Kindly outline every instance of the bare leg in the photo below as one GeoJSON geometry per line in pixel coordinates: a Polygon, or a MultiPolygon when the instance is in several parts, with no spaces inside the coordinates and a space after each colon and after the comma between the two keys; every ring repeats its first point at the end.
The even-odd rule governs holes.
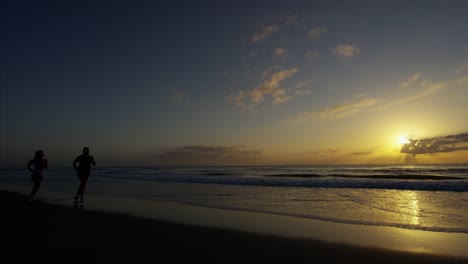
{"type": "Polygon", "coordinates": [[[87,179],[86,177],[80,177],[80,185],[77,192],[77,196],[78,195],[84,196],[83,195],[86,187],[87,179]]]}
{"type": "Polygon", "coordinates": [[[33,188],[29,196],[29,199],[32,199],[36,194],[40,186],[40,181],[35,181],[34,184],[33,188]]]}

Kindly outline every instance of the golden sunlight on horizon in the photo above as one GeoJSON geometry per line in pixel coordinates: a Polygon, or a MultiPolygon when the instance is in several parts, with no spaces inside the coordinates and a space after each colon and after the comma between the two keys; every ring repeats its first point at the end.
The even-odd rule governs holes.
{"type": "Polygon", "coordinates": [[[410,143],[410,142],[407,135],[405,134],[401,135],[400,135],[397,140],[398,145],[401,145],[399,146],[404,145],[410,143]]]}

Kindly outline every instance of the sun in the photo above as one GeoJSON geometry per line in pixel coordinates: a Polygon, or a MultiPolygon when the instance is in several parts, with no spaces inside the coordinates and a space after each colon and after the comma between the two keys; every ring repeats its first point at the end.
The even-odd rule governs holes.
{"type": "Polygon", "coordinates": [[[398,138],[397,143],[400,145],[404,145],[410,143],[409,139],[408,139],[407,135],[400,135],[398,138]]]}

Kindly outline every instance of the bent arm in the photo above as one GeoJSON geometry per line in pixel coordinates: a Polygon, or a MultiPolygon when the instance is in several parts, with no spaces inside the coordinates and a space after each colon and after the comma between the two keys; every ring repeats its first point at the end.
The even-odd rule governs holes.
{"type": "Polygon", "coordinates": [[[79,161],[77,157],[73,163],[73,167],[76,169],[74,170],[78,170],[77,164],[79,161]]]}
{"type": "Polygon", "coordinates": [[[31,166],[33,163],[33,161],[31,160],[27,163],[27,167],[30,172],[33,172],[33,168],[32,170],[31,166]]]}

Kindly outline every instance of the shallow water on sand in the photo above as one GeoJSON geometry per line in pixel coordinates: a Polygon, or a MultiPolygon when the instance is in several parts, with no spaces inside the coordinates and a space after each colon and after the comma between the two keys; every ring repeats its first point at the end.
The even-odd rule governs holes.
{"type": "MultiPolygon", "coordinates": [[[[135,198],[146,200],[169,201],[200,206],[285,215],[342,223],[378,226],[392,226],[410,229],[443,232],[468,233],[468,211],[465,206],[468,202],[468,194],[465,167],[438,167],[406,169],[403,168],[350,167],[317,167],[255,168],[176,168],[172,169],[124,168],[108,168],[95,171],[88,185],[87,194],[135,198]],[[347,173],[349,179],[340,180],[338,176],[319,176],[326,178],[317,180],[315,174],[324,175],[338,170],[347,173]],[[417,175],[422,178],[418,180],[406,179],[407,175],[417,175]],[[369,179],[369,177],[376,176],[379,171],[381,179],[369,179]],[[441,177],[436,180],[429,177],[441,177]]],[[[48,171],[42,188],[73,194],[79,183],[70,169],[48,171]]],[[[23,169],[3,170],[0,182],[29,186],[27,174],[23,169]]]]}

